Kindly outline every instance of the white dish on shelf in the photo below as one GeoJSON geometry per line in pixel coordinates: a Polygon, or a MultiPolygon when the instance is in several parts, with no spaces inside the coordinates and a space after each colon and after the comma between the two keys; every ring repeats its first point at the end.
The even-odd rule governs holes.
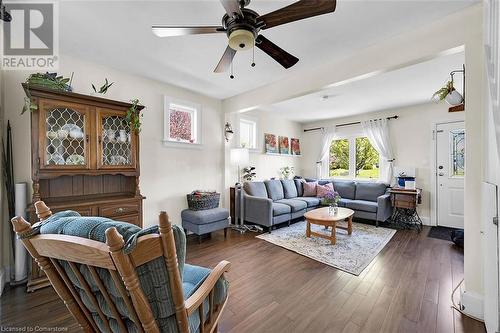
{"type": "Polygon", "coordinates": [[[57,132],[53,131],[47,131],[46,134],[47,138],[51,140],[53,140],[57,138],[58,136],[57,132]]]}
{"type": "Polygon", "coordinates": [[[112,155],[110,159],[111,165],[123,165],[127,164],[127,161],[125,157],[117,155],[112,155]]]}
{"type": "Polygon", "coordinates": [[[70,131],[69,136],[74,139],[82,139],[84,135],[84,134],[79,128],[78,130],[74,129],[70,131]]]}
{"type": "Polygon", "coordinates": [[[66,163],[66,162],[61,154],[57,153],[55,153],[51,155],[48,155],[47,163],[50,164],[61,165],[65,165],[66,163]]]}
{"type": "Polygon", "coordinates": [[[71,154],[66,160],[66,165],[83,165],[85,164],[85,160],[84,156],[76,154],[71,154]]]}
{"type": "Polygon", "coordinates": [[[67,130],[65,130],[61,129],[57,131],[57,135],[58,139],[63,140],[67,138],[69,133],[67,130]]]}
{"type": "Polygon", "coordinates": [[[69,132],[73,131],[74,130],[82,132],[82,129],[78,126],[75,124],[70,123],[63,125],[61,128],[61,130],[65,130],[69,132]]]}

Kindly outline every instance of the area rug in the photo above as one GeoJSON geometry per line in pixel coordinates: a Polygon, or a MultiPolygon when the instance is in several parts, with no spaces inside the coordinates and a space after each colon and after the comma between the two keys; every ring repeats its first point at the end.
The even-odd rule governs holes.
{"type": "MultiPolygon", "coordinates": [[[[350,237],[345,230],[337,230],[337,238],[336,245],[331,245],[330,241],[319,237],[314,237],[308,238],[305,236],[306,222],[302,221],[291,225],[290,227],[284,227],[274,231],[270,234],[262,234],[256,237],[287,249],[325,264],[339,269],[354,275],[359,275],[369,264],[391,239],[395,233],[395,230],[354,222],[352,235],[350,237]]],[[[323,226],[312,225],[310,230],[322,233],[330,233],[330,230],[325,230],[323,226]]]]}

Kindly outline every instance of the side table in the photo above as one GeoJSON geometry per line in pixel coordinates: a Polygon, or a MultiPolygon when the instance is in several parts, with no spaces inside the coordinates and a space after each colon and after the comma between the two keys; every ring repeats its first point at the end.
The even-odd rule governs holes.
{"type": "Polygon", "coordinates": [[[393,214],[391,219],[394,224],[405,228],[411,229],[415,228],[420,232],[422,228],[422,221],[417,212],[417,206],[421,201],[421,189],[417,189],[411,190],[399,187],[395,187],[389,190],[391,197],[391,201],[393,209],[393,214]]]}

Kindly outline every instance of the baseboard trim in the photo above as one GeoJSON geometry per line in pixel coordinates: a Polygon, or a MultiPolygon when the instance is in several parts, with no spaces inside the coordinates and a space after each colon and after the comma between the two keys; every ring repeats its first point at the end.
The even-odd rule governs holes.
{"type": "Polygon", "coordinates": [[[484,319],[483,299],[482,295],[473,292],[469,292],[461,289],[460,296],[460,304],[462,311],[469,315],[480,319],[484,319]]]}
{"type": "Polygon", "coordinates": [[[423,225],[428,226],[433,226],[433,223],[432,225],[430,217],[421,217],[422,223],[423,225]]]}

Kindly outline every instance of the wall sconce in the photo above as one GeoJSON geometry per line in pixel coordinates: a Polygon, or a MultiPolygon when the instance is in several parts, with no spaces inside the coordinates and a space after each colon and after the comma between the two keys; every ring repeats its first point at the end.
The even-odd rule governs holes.
{"type": "Polygon", "coordinates": [[[227,143],[228,142],[232,139],[234,135],[234,131],[233,131],[230,123],[226,121],[224,133],[225,137],[227,143]]]}

